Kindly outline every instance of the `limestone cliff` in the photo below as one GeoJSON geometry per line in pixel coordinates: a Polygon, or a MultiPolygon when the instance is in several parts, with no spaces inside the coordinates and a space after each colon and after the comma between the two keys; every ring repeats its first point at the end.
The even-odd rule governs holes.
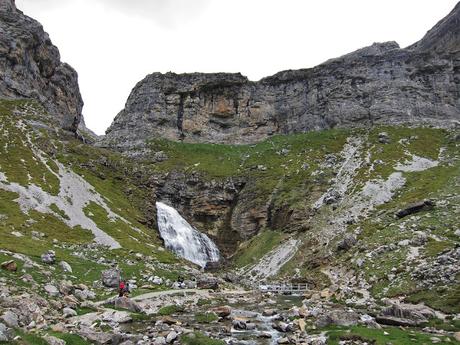
{"type": "Polygon", "coordinates": [[[60,55],[58,50],[52,43],[48,35],[43,29],[42,25],[33,19],[25,15],[17,9],[13,0],[0,0],[0,97],[10,99],[34,99],[39,101],[57,121],[62,128],[76,132],[82,117],[81,113],[83,104],[78,85],[77,74],[73,68],[67,64],[60,61],[60,55]]]}
{"type": "Polygon", "coordinates": [[[160,73],[150,74],[136,85],[128,99],[125,108],[116,117],[101,145],[111,147],[129,153],[139,153],[149,139],[162,138],[192,142],[239,143],[254,143],[274,134],[285,134],[340,127],[369,126],[374,124],[423,123],[447,126],[460,120],[459,86],[460,82],[460,60],[458,23],[460,16],[460,6],[457,5],[453,11],[433,28],[422,40],[410,47],[401,50],[396,42],[377,43],[309,69],[283,71],[254,83],[239,74],[215,73],[211,74],[195,73],[190,74],[160,73]]]}

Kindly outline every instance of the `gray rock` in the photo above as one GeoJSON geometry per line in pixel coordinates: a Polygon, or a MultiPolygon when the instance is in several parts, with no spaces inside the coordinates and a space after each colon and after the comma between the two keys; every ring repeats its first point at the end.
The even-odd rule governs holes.
{"type": "Polygon", "coordinates": [[[280,332],[292,332],[293,330],[293,325],[289,323],[281,322],[281,321],[272,324],[272,328],[273,328],[279,331],[280,332]]]}
{"type": "Polygon", "coordinates": [[[416,202],[397,212],[396,215],[398,218],[402,218],[407,216],[421,211],[428,210],[432,209],[435,205],[433,201],[429,200],[423,200],[425,201],[416,202]]]}
{"type": "Polygon", "coordinates": [[[247,322],[245,320],[235,319],[236,320],[232,320],[232,327],[236,330],[246,330],[247,328],[247,322]]]}
{"type": "Polygon", "coordinates": [[[430,308],[426,306],[421,305],[417,305],[407,304],[402,303],[400,304],[393,304],[383,310],[382,314],[376,317],[376,321],[381,324],[403,326],[415,326],[427,322],[428,318],[432,318],[436,316],[435,312],[430,308]]]}
{"type": "Polygon", "coordinates": [[[117,297],[108,302],[108,304],[115,306],[117,308],[121,308],[129,310],[135,312],[140,312],[143,310],[142,309],[136,302],[131,299],[127,297],[117,297]]]}
{"type": "Polygon", "coordinates": [[[121,335],[117,334],[108,333],[102,332],[96,332],[93,330],[89,328],[81,328],[78,330],[78,334],[89,341],[93,344],[102,345],[106,345],[119,344],[121,340],[121,335]]]}
{"type": "Polygon", "coordinates": [[[317,317],[316,324],[317,327],[321,328],[325,327],[329,325],[350,326],[358,324],[360,320],[359,315],[355,312],[342,309],[338,309],[334,310],[329,310],[317,317]]]}
{"type": "Polygon", "coordinates": [[[17,10],[13,0],[2,0],[0,11],[0,97],[10,99],[22,99],[27,98],[36,100],[43,105],[52,115],[56,123],[66,129],[76,132],[82,117],[81,112],[83,103],[78,86],[77,73],[68,64],[60,62],[60,55],[58,50],[52,43],[48,35],[43,29],[41,24],[17,10]]]}
{"type": "Polygon", "coordinates": [[[389,137],[388,133],[384,132],[382,132],[378,134],[378,141],[383,144],[387,144],[391,142],[390,138],[389,137]]]}
{"type": "Polygon", "coordinates": [[[59,292],[63,294],[64,295],[68,295],[73,293],[74,289],[74,287],[71,281],[63,280],[59,282],[59,292]]]}
{"type": "Polygon", "coordinates": [[[5,311],[1,317],[1,320],[9,327],[15,328],[19,327],[18,320],[18,315],[11,311],[5,311]]]}
{"type": "Polygon", "coordinates": [[[175,339],[176,340],[178,336],[177,332],[173,331],[169,332],[166,338],[166,342],[168,343],[172,343],[175,339]]]}
{"type": "Polygon", "coordinates": [[[127,101],[125,108],[117,116],[98,145],[113,148],[126,153],[142,152],[146,148],[148,139],[157,137],[190,142],[207,142],[240,144],[258,142],[274,134],[295,133],[337,127],[368,126],[378,124],[428,123],[437,125],[452,126],[460,117],[458,102],[456,73],[460,51],[453,49],[460,44],[457,26],[460,15],[460,7],[456,6],[446,21],[441,21],[435,28],[437,33],[442,33],[442,41],[427,37],[412,47],[401,50],[396,42],[377,43],[309,69],[283,71],[254,83],[238,73],[193,73],[185,74],[165,73],[152,73],[136,84],[127,101]],[[436,45],[436,53],[426,54],[429,45],[436,45]]]}
{"type": "Polygon", "coordinates": [[[132,317],[131,317],[129,312],[123,311],[117,311],[113,310],[115,311],[107,311],[102,314],[102,320],[107,322],[124,323],[132,322],[132,317]]]}
{"type": "Polygon", "coordinates": [[[339,242],[337,246],[338,250],[341,250],[346,251],[350,249],[357,243],[357,239],[355,235],[351,234],[346,234],[343,239],[339,242]]]}
{"type": "Polygon", "coordinates": [[[92,300],[96,298],[96,294],[92,291],[88,290],[75,290],[73,294],[78,300],[82,301],[89,300],[87,299],[92,300]]]}
{"type": "Polygon", "coordinates": [[[110,268],[112,269],[104,270],[101,274],[101,279],[104,286],[109,287],[118,287],[120,280],[120,272],[119,270],[115,268],[110,268]]]}
{"type": "Polygon", "coordinates": [[[47,335],[42,338],[50,345],[66,345],[66,342],[63,340],[53,336],[47,335]]]}
{"type": "Polygon", "coordinates": [[[0,265],[1,268],[9,271],[13,272],[17,271],[17,265],[15,261],[13,260],[7,260],[9,261],[2,262],[0,265]]]}
{"type": "Polygon", "coordinates": [[[72,269],[70,265],[66,262],[65,261],[61,261],[59,264],[60,267],[66,272],[72,273],[72,269]]]}
{"type": "Polygon", "coordinates": [[[49,284],[48,284],[44,286],[44,290],[46,291],[49,296],[53,297],[57,297],[61,294],[60,293],[57,287],[53,285],[49,284]]]}
{"type": "Polygon", "coordinates": [[[67,318],[68,317],[70,317],[77,316],[77,312],[74,310],[70,308],[67,307],[63,309],[63,316],[67,318]]]}
{"type": "Polygon", "coordinates": [[[43,256],[41,256],[42,262],[43,262],[47,264],[54,264],[55,262],[56,257],[55,256],[55,252],[51,250],[47,252],[41,255],[43,256]]]}
{"type": "Polygon", "coordinates": [[[166,341],[165,337],[163,337],[159,336],[161,337],[156,337],[153,343],[155,345],[166,345],[167,342],[166,341]]]}

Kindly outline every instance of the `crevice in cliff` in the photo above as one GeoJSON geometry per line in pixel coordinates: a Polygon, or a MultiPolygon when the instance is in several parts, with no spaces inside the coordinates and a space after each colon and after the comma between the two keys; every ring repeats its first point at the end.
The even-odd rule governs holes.
{"type": "Polygon", "coordinates": [[[180,98],[178,107],[177,118],[177,128],[179,132],[179,137],[182,141],[185,137],[185,136],[183,132],[183,124],[184,106],[184,102],[186,95],[185,93],[180,93],[180,98]]]}
{"type": "Polygon", "coordinates": [[[232,228],[232,219],[234,211],[239,201],[239,197],[241,192],[244,188],[247,182],[244,182],[240,185],[239,185],[234,197],[230,204],[230,207],[226,215],[225,219],[224,224],[219,231],[219,245],[221,250],[227,258],[231,257],[235,252],[238,246],[241,241],[241,237],[238,231],[232,228]]]}
{"type": "Polygon", "coordinates": [[[273,223],[274,201],[276,196],[284,181],[285,177],[285,175],[283,175],[279,180],[277,184],[270,195],[269,199],[267,203],[267,226],[271,228],[272,228],[273,223]]]}

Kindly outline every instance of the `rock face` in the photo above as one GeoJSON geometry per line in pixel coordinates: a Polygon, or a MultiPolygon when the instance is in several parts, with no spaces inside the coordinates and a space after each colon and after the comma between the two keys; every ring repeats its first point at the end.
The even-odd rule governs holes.
{"type": "Polygon", "coordinates": [[[366,126],[377,124],[396,124],[401,123],[446,125],[460,120],[459,87],[460,79],[459,46],[460,38],[458,26],[460,15],[458,4],[452,13],[434,27],[421,41],[406,49],[400,49],[396,42],[377,43],[310,69],[284,71],[253,83],[240,74],[216,73],[209,74],[195,73],[190,74],[158,73],[150,74],[136,85],[128,99],[125,108],[116,117],[100,144],[129,153],[139,153],[148,139],[161,138],[191,142],[236,143],[254,143],[275,134],[284,134],[339,127],[366,126]]]}
{"type": "Polygon", "coordinates": [[[75,132],[82,118],[81,112],[83,104],[78,85],[77,74],[73,68],[67,64],[60,61],[60,55],[58,50],[52,43],[48,35],[43,29],[42,25],[33,19],[25,15],[17,9],[13,0],[0,0],[0,98],[17,99],[34,99],[40,102],[55,119],[62,128],[75,132]]]}

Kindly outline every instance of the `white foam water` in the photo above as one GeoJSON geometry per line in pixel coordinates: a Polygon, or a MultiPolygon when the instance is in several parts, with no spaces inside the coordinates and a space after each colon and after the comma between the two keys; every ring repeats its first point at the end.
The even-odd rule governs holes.
{"type": "Polygon", "coordinates": [[[174,252],[178,255],[204,268],[208,262],[217,262],[220,258],[220,254],[219,250],[213,241],[205,234],[200,232],[194,228],[172,207],[160,202],[156,202],[157,212],[157,221],[160,234],[164,241],[166,248],[174,252]]]}

